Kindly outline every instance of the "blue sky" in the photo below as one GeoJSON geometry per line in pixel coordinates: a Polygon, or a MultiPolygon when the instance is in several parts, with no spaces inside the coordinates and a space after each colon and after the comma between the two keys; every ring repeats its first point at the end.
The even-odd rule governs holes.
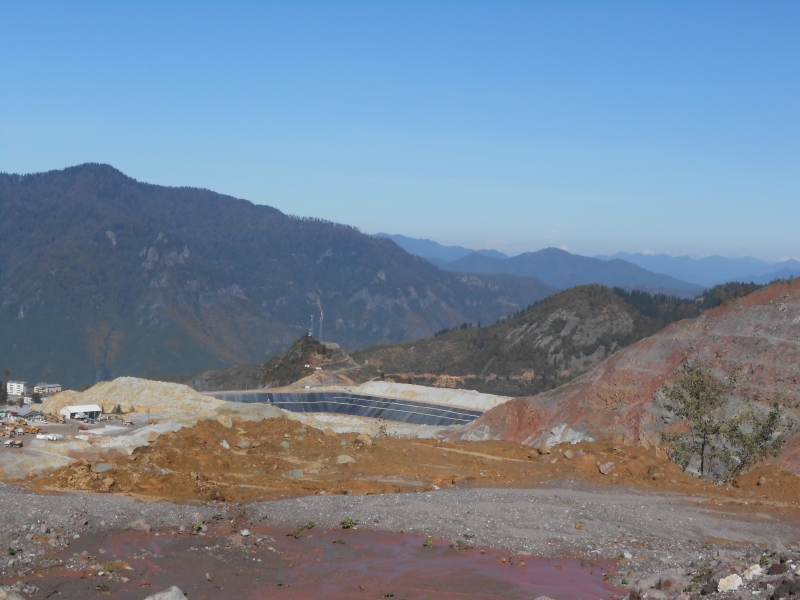
{"type": "Polygon", "coordinates": [[[292,214],[321,217],[354,225],[369,233],[384,231],[474,247],[494,247],[511,253],[559,245],[581,254],[650,250],[679,254],[800,258],[800,2],[318,2],[4,2],[0,6],[0,172],[38,172],[86,162],[107,162],[138,179],[159,184],[204,187],[273,206],[292,214]]]}

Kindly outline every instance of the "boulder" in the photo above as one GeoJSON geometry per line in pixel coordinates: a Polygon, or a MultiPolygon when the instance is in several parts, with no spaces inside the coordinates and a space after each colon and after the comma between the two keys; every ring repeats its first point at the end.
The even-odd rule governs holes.
{"type": "Polygon", "coordinates": [[[601,474],[606,475],[610,474],[614,470],[615,466],[614,462],[609,461],[604,463],[599,466],[599,470],[601,474]]]}
{"type": "Polygon", "coordinates": [[[371,438],[367,435],[362,433],[357,436],[354,443],[358,445],[362,445],[366,447],[372,446],[373,442],[371,438]]]}
{"type": "Polygon", "coordinates": [[[231,417],[226,415],[221,415],[216,418],[216,419],[223,427],[228,428],[232,428],[233,423],[231,417]]]}
{"type": "Polygon", "coordinates": [[[185,596],[181,589],[176,586],[173,586],[167,590],[151,595],[147,596],[144,600],[185,600],[185,596]]]}
{"type": "Polygon", "coordinates": [[[742,584],[742,579],[739,575],[735,573],[721,579],[720,580],[717,586],[717,591],[720,592],[734,591],[738,589],[742,584]]]}

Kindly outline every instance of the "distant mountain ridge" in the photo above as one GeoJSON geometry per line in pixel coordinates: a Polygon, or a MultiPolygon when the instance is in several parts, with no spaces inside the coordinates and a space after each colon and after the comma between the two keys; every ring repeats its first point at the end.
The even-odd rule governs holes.
{"type": "Polygon", "coordinates": [[[396,234],[377,233],[376,236],[390,239],[409,253],[427,259],[435,259],[431,262],[438,261],[443,261],[447,262],[455,260],[475,252],[488,256],[501,259],[508,258],[507,254],[496,250],[490,249],[474,250],[459,246],[445,246],[434,241],[426,239],[418,239],[396,234]]]}
{"type": "Polygon", "coordinates": [[[27,175],[0,174],[0,368],[10,370],[12,378],[53,381],[69,387],[124,375],[151,376],[168,373],[182,374],[264,361],[308,330],[314,317],[314,333],[352,350],[385,342],[416,339],[462,322],[495,322],[556,290],[538,280],[507,275],[477,276],[445,272],[406,252],[390,240],[364,235],[354,228],[325,221],[290,217],[273,208],[197,188],[156,186],[136,181],[108,165],[87,164],[58,171],[27,175]]]}
{"type": "Polygon", "coordinates": [[[619,287],[689,298],[701,294],[704,288],[669,276],[655,273],[641,267],[619,259],[603,260],[573,254],[557,248],[549,248],[534,252],[529,252],[505,259],[499,259],[475,252],[451,262],[434,261],[437,266],[446,270],[465,273],[492,274],[502,273],[528,277],[534,277],[556,288],[564,289],[579,285],[598,284],[610,287],[619,287]]]}
{"type": "Polygon", "coordinates": [[[777,263],[769,263],[754,257],[731,258],[719,256],[713,256],[697,259],[686,256],[672,256],[665,254],[651,254],[619,252],[612,255],[598,255],[594,257],[604,260],[621,259],[657,273],[665,274],[689,282],[708,287],[732,281],[751,282],[766,284],[777,279],[785,279],[800,275],[800,261],[793,260],[777,263]]]}

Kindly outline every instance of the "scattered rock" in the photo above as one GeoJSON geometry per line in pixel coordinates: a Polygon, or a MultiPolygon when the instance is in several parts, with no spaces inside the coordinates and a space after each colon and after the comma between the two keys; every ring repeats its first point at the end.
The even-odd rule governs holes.
{"type": "Polygon", "coordinates": [[[244,537],[246,537],[250,536],[250,533],[248,529],[244,529],[240,531],[240,535],[244,537]]]}
{"type": "Polygon", "coordinates": [[[92,468],[93,472],[100,473],[113,470],[113,466],[108,463],[96,463],[92,468]]]}
{"type": "Polygon", "coordinates": [[[761,476],[757,481],[757,485],[760,486],[764,485],[767,481],[765,477],[761,476]]]}
{"type": "Polygon", "coordinates": [[[340,464],[355,463],[355,459],[348,455],[339,455],[336,459],[336,464],[340,464]]]}
{"type": "Polygon", "coordinates": [[[615,463],[610,461],[600,465],[599,470],[601,474],[606,475],[607,475],[613,471],[615,467],[615,463]]]}
{"type": "Polygon", "coordinates": [[[177,586],[173,586],[167,590],[158,593],[153,595],[148,596],[143,600],[185,600],[185,595],[177,586]]]}
{"type": "Polygon", "coordinates": [[[0,600],[25,600],[25,598],[16,592],[11,590],[0,589],[0,600]]]}
{"type": "Polygon", "coordinates": [[[237,447],[241,449],[249,449],[253,447],[253,441],[248,439],[240,439],[237,443],[237,447]]]}
{"type": "Polygon", "coordinates": [[[362,433],[358,435],[355,439],[354,443],[358,445],[362,445],[368,447],[373,445],[372,439],[367,435],[362,433]]]}
{"type": "Polygon", "coordinates": [[[323,430],[323,435],[327,437],[336,437],[337,435],[335,431],[329,427],[323,430]]]}
{"type": "Polygon", "coordinates": [[[216,420],[224,427],[227,428],[232,428],[233,425],[232,420],[230,416],[223,415],[219,416],[218,416],[216,420]]]}
{"type": "Polygon", "coordinates": [[[582,522],[576,522],[574,527],[575,527],[576,530],[583,530],[584,528],[584,526],[582,522]]]}
{"type": "Polygon", "coordinates": [[[742,579],[739,575],[735,573],[721,579],[718,584],[717,589],[718,592],[734,591],[738,589],[742,584],[742,579]]]}
{"type": "Polygon", "coordinates": [[[772,596],[772,600],[778,600],[790,596],[796,596],[800,595],[800,582],[786,579],[775,590],[772,596]]]}
{"type": "Polygon", "coordinates": [[[564,453],[564,457],[570,460],[575,456],[575,454],[573,450],[568,450],[564,453]]]}
{"type": "Polygon", "coordinates": [[[304,479],[304,474],[301,469],[293,469],[282,474],[282,477],[290,479],[304,479]]]}
{"type": "Polygon", "coordinates": [[[289,442],[286,441],[282,441],[279,446],[285,449],[289,449],[290,447],[290,446],[289,442]]]}
{"type": "Polygon", "coordinates": [[[769,568],[767,572],[768,575],[779,575],[787,573],[790,571],[789,565],[785,563],[773,563],[769,568]]]}
{"type": "Polygon", "coordinates": [[[129,528],[140,531],[148,532],[151,530],[151,526],[143,519],[138,519],[129,524],[129,528]]]}
{"type": "Polygon", "coordinates": [[[538,446],[537,450],[540,455],[551,455],[551,450],[549,446],[544,445],[539,447],[538,446]]]}
{"type": "Polygon", "coordinates": [[[757,564],[753,564],[745,570],[742,576],[745,580],[750,581],[762,575],[763,571],[761,565],[757,564]]]}
{"type": "Polygon", "coordinates": [[[224,449],[228,450],[230,449],[230,445],[229,444],[226,440],[222,440],[221,444],[220,444],[224,449]]]}
{"type": "Polygon", "coordinates": [[[670,569],[660,573],[659,580],[658,589],[670,597],[680,593],[691,583],[690,578],[686,576],[683,572],[677,569],[670,569]]]}

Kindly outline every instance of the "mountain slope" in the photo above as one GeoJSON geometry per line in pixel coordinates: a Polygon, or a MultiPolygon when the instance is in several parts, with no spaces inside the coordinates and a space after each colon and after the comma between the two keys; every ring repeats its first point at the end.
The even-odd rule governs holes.
{"type": "MultiPolygon", "coordinates": [[[[677,322],[660,332],[609,357],[585,375],[557,389],[532,398],[516,399],[487,413],[473,425],[467,436],[509,439],[536,446],[548,440],[575,439],[587,435],[599,440],[611,440],[636,445],[654,445],[658,443],[659,433],[668,421],[663,405],[656,392],[662,384],[669,381],[684,359],[714,361],[716,377],[728,377],[740,366],[735,392],[737,397],[763,401],[781,394],[794,417],[800,416],[800,278],[789,282],[780,282],[705,312],[696,319],[677,322]]],[[[800,430],[795,430],[777,463],[800,475],[800,430]]]]}
{"type": "Polygon", "coordinates": [[[520,276],[534,277],[556,288],[564,289],[578,285],[595,284],[669,294],[688,298],[700,294],[704,288],[665,275],[657,274],[622,260],[612,260],[608,261],[571,254],[556,248],[548,248],[543,250],[521,254],[507,259],[493,258],[480,253],[473,253],[451,262],[437,262],[438,266],[449,271],[485,274],[497,274],[502,273],[520,276]]]}
{"type": "Polygon", "coordinates": [[[317,336],[322,315],[323,338],[353,348],[420,337],[464,321],[495,321],[554,291],[551,287],[533,279],[482,277],[447,273],[404,251],[391,241],[365,235],[353,228],[317,220],[292,218],[275,209],[200,189],[163,187],[137,182],[107,165],[88,164],[59,171],[24,176],[1,174],[0,181],[0,364],[16,378],[55,381],[70,386],[123,375],[149,376],[171,372],[178,374],[261,361],[288,345],[308,328],[314,313],[317,336]]]}
{"type": "Polygon", "coordinates": [[[592,285],[573,288],[545,298],[514,317],[487,327],[456,328],[419,341],[367,348],[353,354],[353,359],[360,364],[366,362],[383,370],[388,378],[402,382],[465,388],[502,395],[531,395],[557,386],[587,371],[607,356],[628,345],[656,332],[677,319],[698,316],[704,305],[694,301],[652,296],[642,292],[630,293],[592,285]]]}
{"type": "Polygon", "coordinates": [[[716,256],[695,259],[688,256],[679,256],[675,257],[665,254],[650,255],[648,254],[619,252],[609,256],[600,255],[595,257],[604,260],[621,259],[654,272],[668,275],[681,280],[708,287],[731,281],[755,282],[765,284],[780,278],[785,278],[800,275],[800,262],[793,260],[772,264],[753,257],[731,258],[716,256]]]}

